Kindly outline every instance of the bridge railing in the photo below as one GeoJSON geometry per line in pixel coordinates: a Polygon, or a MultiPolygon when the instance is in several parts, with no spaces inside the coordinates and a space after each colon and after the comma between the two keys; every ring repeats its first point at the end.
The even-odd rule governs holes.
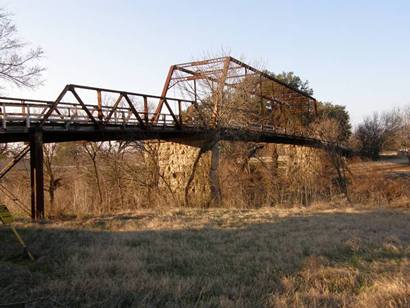
{"type": "Polygon", "coordinates": [[[33,126],[44,125],[67,125],[84,124],[112,126],[135,126],[146,127],[150,126],[165,127],[177,127],[182,125],[182,114],[184,106],[194,103],[189,100],[165,97],[129,92],[73,85],[67,85],[56,101],[49,101],[4,97],[0,97],[0,128],[5,129],[11,126],[24,126],[28,128],[33,126]],[[150,105],[156,105],[159,99],[163,99],[166,103],[167,108],[159,116],[157,121],[153,124],[150,120],[154,115],[154,110],[150,110],[150,105]],[[87,103],[90,99],[90,93],[82,93],[81,89],[96,94],[96,100],[92,100],[94,103],[87,103]],[[106,93],[111,94],[111,99],[107,102],[103,102],[103,97],[106,93]]]}
{"type": "MultiPolygon", "coordinates": [[[[26,100],[15,98],[0,97],[0,129],[6,130],[10,127],[23,127],[30,128],[41,124],[44,118],[44,115],[50,108],[54,102],[50,101],[32,100],[26,100]]],[[[65,127],[79,125],[93,125],[94,123],[79,104],[74,103],[60,102],[56,111],[49,115],[45,123],[46,127],[48,125],[65,127]]],[[[133,114],[131,108],[123,107],[118,107],[113,111],[112,106],[102,106],[100,110],[104,116],[99,120],[98,115],[99,109],[95,105],[85,104],[86,107],[97,122],[107,126],[131,126],[129,127],[141,126],[140,122],[133,114]],[[107,120],[108,114],[111,117],[107,120]]],[[[278,127],[273,125],[256,123],[249,123],[245,124],[233,124],[229,125],[230,128],[245,129],[253,131],[264,132],[286,135],[303,136],[307,136],[306,131],[291,129],[284,127],[278,127]]],[[[139,111],[138,114],[143,121],[146,127],[177,127],[177,124],[171,115],[167,113],[161,113],[156,124],[151,123],[150,119],[154,116],[154,112],[143,112],[139,111]]],[[[178,120],[178,124],[184,127],[201,127],[200,121],[182,120],[185,118],[179,114],[175,114],[178,120]]]]}
{"type": "MultiPolygon", "coordinates": [[[[24,126],[28,128],[39,124],[43,121],[44,114],[50,106],[50,103],[44,104],[21,102],[8,100],[0,102],[0,117],[1,127],[4,129],[11,125],[24,126]]],[[[85,114],[80,106],[70,103],[61,103],[58,109],[58,113],[51,114],[47,119],[46,124],[51,124],[55,125],[62,124],[93,124],[89,117],[85,114]]],[[[131,118],[132,111],[128,108],[120,107],[113,112],[109,122],[96,120],[103,124],[108,125],[127,125],[131,126],[140,125],[140,122],[134,117],[131,118]]],[[[175,120],[168,114],[162,113],[156,126],[175,126],[175,120]]],[[[145,121],[146,125],[150,125],[148,119],[155,114],[152,112],[138,112],[141,118],[145,121]]],[[[86,105],[89,109],[92,115],[96,116],[98,109],[91,105],[86,105]]],[[[111,112],[110,108],[103,107],[101,110],[105,113],[111,112]]],[[[180,115],[176,115],[178,119],[180,115]]]]}

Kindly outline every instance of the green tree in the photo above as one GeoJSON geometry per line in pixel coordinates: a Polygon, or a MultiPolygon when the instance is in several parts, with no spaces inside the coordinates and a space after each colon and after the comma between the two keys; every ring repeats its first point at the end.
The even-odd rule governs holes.
{"type": "Polygon", "coordinates": [[[293,72],[283,72],[279,74],[270,73],[273,77],[283,82],[292,88],[300,91],[308,95],[312,96],[314,92],[312,88],[310,88],[308,80],[303,80],[293,72]]]}
{"type": "MultiPolygon", "coordinates": [[[[337,142],[341,142],[343,143],[348,141],[352,134],[352,126],[351,126],[349,113],[347,111],[345,106],[329,103],[331,102],[317,102],[319,120],[333,120],[337,123],[339,127],[339,131],[337,135],[337,142]]],[[[268,71],[264,71],[267,73],[277,79],[283,82],[292,88],[300,91],[308,95],[312,96],[314,92],[312,88],[309,85],[309,80],[304,80],[293,72],[284,72],[277,74],[268,71]]]]}
{"type": "Polygon", "coordinates": [[[318,116],[320,120],[325,119],[331,119],[335,120],[339,127],[339,131],[338,136],[336,142],[347,142],[352,134],[352,126],[351,126],[349,113],[347,111],[345,106],[329,103],[331,102],[318,102],[318,116]]]}

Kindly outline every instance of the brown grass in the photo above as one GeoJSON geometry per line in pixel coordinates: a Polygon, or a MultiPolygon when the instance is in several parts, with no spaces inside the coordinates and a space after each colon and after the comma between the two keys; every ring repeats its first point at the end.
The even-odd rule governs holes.
{"type": "Polygon", "coordinates": [[[373,162],[369,161],[359,161],[350,165],[350,169],[352,174],[349,189],[352,201],[357,204],[361,204],[370,207],[405,207],[410,208],[410,192],[408,188],[410,184],[410,167],[405,159],[395,158],[373,162]]]}
{"type": "Polygon", "coordinates": [[[408,307],[410,303],[410,211],[406,209],[385,210],[331,209],[282,209],[263,208],[255,210],[220,209],[170,209],[143,210],[111,216],[87,217],[74,220],[61,220],[38,225],[23,221],[16,225],[38,259],[33,263],[18,257],[20,250],[8,229],[0,228],[0,303],[28,302],[34,307],[80,306],[95,307],[129,306],[166,307],[301,307],[305,306],[350,307],[408,307]]]}

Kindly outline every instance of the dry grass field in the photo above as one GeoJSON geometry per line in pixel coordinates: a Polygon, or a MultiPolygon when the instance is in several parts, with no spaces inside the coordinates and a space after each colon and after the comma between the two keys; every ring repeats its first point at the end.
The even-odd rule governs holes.
{"type": "Polygon", "coordinates": [[[15,307],[46,307],[127,307],[301,307],[305,306],[350,307],[410,307],[410,209],[364,209],[346,208],[337,210],[313,207],[308,209],[278,209],[266,208],[250,210],[224,209],[169,209],[144,210],[112,216],[90,217],[54,221],[39,225],[20,220],[16,225],[38,260],[31,262],[20,257],[21,251],[9,229],[0,227],[0,305],[16,303],[15,307]]]}
{"type": "Polygon", "coordinates": [[[408,196],[404,192],[410,184],[410,167],[404,159],[389,158],[378,162],[356,162],[349,165],[352,174],[351,195],[356,199],[352,205],[343,198],[306,207],[245,209],[225,208],[166,208],[138,209],[126,212],[96,216],[62,216],[35,225],[27,219],[20,218],[15,224],[37,259],[33,263],[20,255],[22,251],[8,227],[0,225],[0,307],[260,307],[410,307],[410,205],[408,196]]]}

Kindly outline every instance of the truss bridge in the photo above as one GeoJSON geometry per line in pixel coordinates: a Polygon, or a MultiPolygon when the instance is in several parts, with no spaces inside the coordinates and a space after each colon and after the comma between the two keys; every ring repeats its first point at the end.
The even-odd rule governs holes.
{"type": "Polygon", "coordinates": [[[289,144],[335,150],[344,155],[350,155],[350,150],[320,139],[308,125],[314,121],[317,114],[317,101],[311,96],[290,87],[270,74],[255,68],[231,57],[225,57],[174,65],[170,67],[161,95],[153,95],[72,84],[66,85],[55,100],[40,100],[6,97],[0,97],[0,143],[23,142],[27,145],[15,158],[0,171],[0,180],[21,159],[29,152],[31,169],[31,214],[33,219],[40,219],[44,217],[43,143],[53,143],[73,141],[143,140],[158,139],[202,147],[216,140],[243,141],[289,144]]]}

